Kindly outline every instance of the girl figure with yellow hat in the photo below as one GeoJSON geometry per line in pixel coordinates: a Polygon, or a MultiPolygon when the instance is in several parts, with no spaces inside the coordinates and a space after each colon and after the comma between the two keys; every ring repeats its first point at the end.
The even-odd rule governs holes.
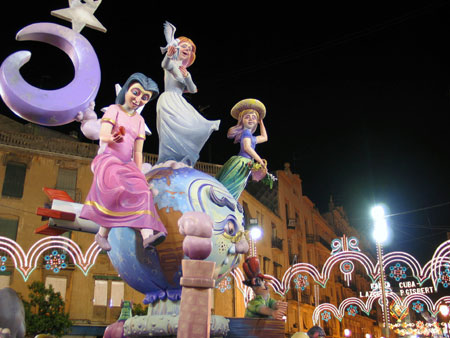
{"type": "Polygon", "coordinates": [[[244,99],[237,103],[231,110],[231,115],[238,120],[238,124],[228,129],[227,137],[234,140],[234,143],[240,143],[240,153],[236,156],[232,156],[224,165],[216,177],[229,191],[233,196],[237,200],[244,189],[251,171],[251,166],[254,161],[258,162],[262,169],[266,170],[267,166],[266,161],[262,159],[255,150],[256,144],[266,142],[268,138],[266,130],[263,121],[266,114],[266,109],[263,103],[255,99],[244,99]],[[257,128],[259,123],[261,135],[257,136],[253,135],[257,128]]]}

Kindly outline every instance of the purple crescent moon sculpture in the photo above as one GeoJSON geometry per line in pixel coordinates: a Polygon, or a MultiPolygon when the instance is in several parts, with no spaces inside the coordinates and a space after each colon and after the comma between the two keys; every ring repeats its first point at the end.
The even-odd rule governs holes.
{"type": "Polygon", "coordinates": [[[80,34],[71,29],[52,23],[37,23],[25,27],[17,33],[16,39],[20,41],[28,40],[45,42],[61,49],[70,57],[74,66],[74,78],[67,86],[54,90],[44,90],[32,86],[25,81],[19,71],[22,66],[29,61],[32,54],[28,51],[19,51],[7,57],[0,67],[0,95],[7,106],[17,115],[24,119],[37,124],[49,126],[56,126],[66,124],[74,121],[78,113],[88,108],[90,102],[95,100],[100,84],[100,65],[96,54],[89,41],[80,34]]]}

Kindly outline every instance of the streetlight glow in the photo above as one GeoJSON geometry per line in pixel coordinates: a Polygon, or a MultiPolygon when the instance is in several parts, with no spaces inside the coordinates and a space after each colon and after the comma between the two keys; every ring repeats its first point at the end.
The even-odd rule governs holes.
{"type": "Polygon", "coordinates": [[[346,337],[350,337],[351,333],[351,330],[347,329],[344,329],[344,336],[346,337]]]}
{"type": "MultiPolygon", "coordinates": [[[[378,205],[371,208],[371,214],[374,221],[374,227],[373,236],[376,242],[378,262],[380,273],[381,292],[382,298],[383,319],[384,323],[384,330],[387,337],[389,338],[390,335],[389,330],[389,313],[385,287],[385,279],[384,272],[383,257],[381,247],[382,243],[386,241],[388,234],[387,227],[387,223],[385,217],[385,211],[384,206],[378,205]]],[[[366,338],[369,338],[366,334],[366,338]]]]}
{"type": "Polygon", "coordinates": [[[262,236],[262,231],[260,227],[258,226],[252,226],[250,230],[250,234],[251,238],[255,241],[259,240],[262,236]]]}
{"type": "Polygon", "coordinates": [[[439,306],[439,311],[442,315],[446,317],[449,314],[450,310],[448,306],[444,304],[443,304],[439,306]]]}
{"type": "Polygon", "coordinates": [[[385,213],[384,209],[381,205],[377,205],[371,209],[371,214],[374,221],[374,227],[373,236],[375,240],[379,243],[382,243],[386,241],[388,233],[387,228],[387,223],[385,217],[385,213]]]}

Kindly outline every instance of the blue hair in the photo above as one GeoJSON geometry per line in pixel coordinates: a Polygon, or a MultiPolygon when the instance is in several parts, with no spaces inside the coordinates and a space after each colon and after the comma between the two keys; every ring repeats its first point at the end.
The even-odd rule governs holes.
{"type": "Polygon", "coordinates": [[[119,93],[116,98],[115,103],[118,104],[124,104],[125,100],[125,95],[128,90],[133,83],[138,83],[147,91],[151,91],[153,94],[150,100],[155,99],[159,94],[159,90],[158,86],[155,81],[141,73],[135,73],[130,76],[122,87],[119,93]]]}

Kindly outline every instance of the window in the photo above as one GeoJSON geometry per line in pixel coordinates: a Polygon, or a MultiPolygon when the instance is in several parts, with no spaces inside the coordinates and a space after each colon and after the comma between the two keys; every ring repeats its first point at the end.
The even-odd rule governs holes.
{"type": "Polygon", "coordinates": [[[121,303],[124,299],[124,282],[118,281],[112,281],[111,284],[111,293],[110,306],[113,307],[121,307],[121,303]]]}
{"type": "Polygon", "coordinates": [[[245,201],[243,201],[242,206],[243,206],[244,214],[244,221],[246,226],[250,224],[250,218],[252,218],[249,210],[248,205],[245,201]]]}
{"type": "Polygon", "coordinates": [[[285,205],[285,212],[286,222],[286,226],[289,226],[289,206],[287,202],[285,205]]]}
{"type": "Polygon", "coordinates": [[[268,257],[263,257],[263,274],[269,274],[269,270],[270,260],[268,257]]]}
{"type": "Polygon", "coordinates": [[[7,287],[10,287],[10,275],[8,275],[4,274],[0,275],[0,289],[7,287]]]}
{"type": "Polygon", "coordinates": [[[8,162],[6,165],[5,175],[3,185],[2,192],[2,196],[22,198],[23,194],[24,186],[26,171],[26,164],[22,163],[14,162],[8,162]]]}
{"type": "Polygon", "coordinates": [[[46,277],[45,282],[45,287],[47,288],[51,285],[54,291],[60,293],[62,299],[65,300],[67,285],[67,279],[65,278],[51,277],[46,277]]]}
{"type": "Polygon", "coordinates": [[[6,237],[12,239],[12,240],[16,240],[17,236],[18,223],[18,219],[11,218],[6,218],[0,217],[0,236],[6,237]]]}
{"type": "Polygon", "coordinates": [[[76,196],[77,174],[77,169],[71,169],[59,168],[56,186],[55,188],[67,192],[71,198],[75,201],[76,201],[76,196]]]}
{"type": "Polygon", "coordinates": [[[298,262],[303,262],[303,254],[302,247],[299,243],[298,248],[298,262]]]}
{"type": "Polygon", "coordinates": [[[276,226],[272,221],[271,225],[272,231],[272,239],[277,238],[277,230],[276,226]]]}
{"type": "Polygon", "coordinates": [[[282,265],[276,262],[273,262],[273,276],[277,278],[279,280],[281,280],[281,271],[282,265]]]}
{"type": "Polygon", "coordinates": [[[93,304],[97,306],[106,306],[107,304],[108,280],[95,280],[94,291],[94,295],[93,304]]]}
{"type": "Polygon", "coordinates": [[[111,278],[111,276],[101,276],[106,279],[95,279],[93,305],[101,307],[121,307],[121,304],[124,299],[124,282],[119,279],[121,278],[111,278]]]}

